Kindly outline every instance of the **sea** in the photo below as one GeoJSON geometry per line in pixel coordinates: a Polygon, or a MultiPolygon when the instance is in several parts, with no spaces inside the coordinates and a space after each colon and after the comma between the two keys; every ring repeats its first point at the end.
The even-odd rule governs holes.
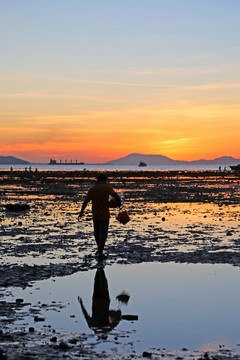
{"type": "Polygon", "coordinates": [[[44,163],[30,163],[26,165],[0,164],[0,169],[10,170],[11,168],[14,170],[23,170],[25,169],[34,171],[35,170],[65,170],[80,171],[84,170],[107,171],[150,171],[163,170],[182,171],[193,170],[197,171],[216,170],[231,170],[229,166],[224,164],[198,165],[186,164],[188,165],[148,165],[145,167],[140,167],[137,165],[127,165],[93,164],[89,164],[77,165],[73,164],[69,165],[51,165],[44,163]]]}

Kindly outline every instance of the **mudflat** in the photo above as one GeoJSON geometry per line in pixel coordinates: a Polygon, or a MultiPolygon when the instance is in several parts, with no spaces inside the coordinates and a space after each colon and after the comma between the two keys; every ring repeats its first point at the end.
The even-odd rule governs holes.
{"type": "MultiPolygon", "coordinates": [[[[14,287],[29,287],[36,281],[57,277],[63,277],[74,273],[98,268],[99,264],[95,256],[96,250],[92,231],[91,210],[89,205],[82,221],[78,224],[77,217],[80,207],[88,188],[94,183],[97,171],[9,171],[1,170],[0,175],[0,236],[1,250],[0,277],[1,295],[3,299],[0,303],[1,328],[0,335],[0,359],[40,359],[111,358],[106,352],[97,353],[92,346],[82,346],[87,334],[78,334],[78,338],[67,337],[61,341],[57,340],[56,332],[45,328],[40,333],[27,325],[20,328],[16,326],[17,321],[30,313],[26,310],[27,304],[21,299],[11,300],[10,289],[14,287]],[[10,204],[28,207],[15,209],[6,206],[10,204]]],[[[122,208],[128,210],[131,221],[124,226],[116,220],[118,209],[111,209],[111,222],[108,239],[106,246],[107,258],[102,266],[117,264],[135,264],[145,262],[162,262],[217,264],[229,264],[240,267],[240,233],[239,229],[240,213],[240,174],[229,171],[108,171],[109,182],[125,199],[122,208]]],[[[161,357],[164,351],[151,353],[147,348],[145,354],[139,354],[133,351],[128,358],[141,358],[145,356],[151,356],[156,359],[161,357]]],[[[233,354],[224,352],[206,356],[218,356],[226,358],[233,354]]],[[[41,322],[41,306],[39,305],[39,313],[31,315],[36,318],[36,322],[41,322]]],[[[115,358],[127,358],[116,351],[115,358]]],[[[205,356],[199,352],[196,357],[205,356]]],[[[44,304],[50,308],[54,305],[44,304]]]]}

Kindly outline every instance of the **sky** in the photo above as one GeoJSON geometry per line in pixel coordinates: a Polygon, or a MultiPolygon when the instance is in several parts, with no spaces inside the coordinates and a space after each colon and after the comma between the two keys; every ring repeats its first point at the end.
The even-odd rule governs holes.
{"type": "Polygon", "coordinates": [[[240,132],[240,0],[233,0],[0,0],[0,156],[12,155],[33,162],[48,162],[50,158],[89,162],[103,162],[125,156],[134,152],[145,154],[159,154],[178,160],[212,159],[224,155],[240,158],[239,136],[240,132]]]}

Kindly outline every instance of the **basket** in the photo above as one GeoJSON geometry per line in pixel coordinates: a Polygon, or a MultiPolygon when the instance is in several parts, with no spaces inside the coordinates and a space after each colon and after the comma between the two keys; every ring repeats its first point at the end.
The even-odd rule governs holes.
{"type": "Polygon", "coordinates": [[[128,213],[127,210],[123,210],[125,211],[120,211],[116,218],[120,223],[124,224],[124,225],[130,221],[130,218],[128,213]]]}

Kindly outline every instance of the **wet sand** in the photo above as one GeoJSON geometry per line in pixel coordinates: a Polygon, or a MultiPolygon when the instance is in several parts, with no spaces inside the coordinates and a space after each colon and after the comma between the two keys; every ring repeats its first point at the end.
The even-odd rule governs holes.
{"type": "MultiPolygon", "coordinates": [[[[113,209],[106,251],[108,256],[103,265],[120,264],[132,264],[144,262],[164,262],[229,264],[240,267],[239,234],[240,208],[240,179],[239,175],[232,172],[209,171],[205,172],[154,171],[124,172],[108,172],[110,182],[119,193],[125,196],[124,206],[129,212],[131,220],[126,226],[122,225],[116,221],[117,210],[113,209]]],[[[14,171],[0,171],[1,186],[0,191],[1,200],[0,211],[0,231],[1,253],[0,276],[1,295],[6,297],[10,287],[21,287],[32,286],[34,281],[72,274],[76,272],[97,268],[99,264],[95,257],[96,247],[93,239],[90,206],[81,223],[77,223],[77,216],[81,203],[88,188],[94,182],[96,171],[40,171],[36,172],[14,171]],[[30,207],[30,211],[18,212],[7,211],[5,206],[10,203],[27,203],[30,207]]],[[[78,334],[78,338],[60,335],[55,337],[63,340],[55,342],[51,340],[59,330],[42,328],[39,333],[28,327],[18,329],[14,324],[17,318],[26,316],[24,312],[27,304],[20,300],[13,302],[4,300],[0,302],[1,328],[0,359],[32,359],[38,359],[41,353],[41,359],[110,358],[107,353],[96,354],[91,346],[83,346],[87,334],[78,334]]],[[[207,355],[227,358],[234,355],[230,352],[223,351],[207,355]]],[[[170,357],[175,356],[163,351],[155,351],[151,358],[161,358],[161,354],[170,357]]],[[[145,354],[132,353],[129,358],[141,358],[152,353],[147,349],[145,354]]],[[[199,358],[205,354],[196,353],[194,357],[199,358]]],[[[186,357],[184,351],[178,356],[186,357]]],[[[53,304],[57,308],[60,304],[53,304]]]]}

